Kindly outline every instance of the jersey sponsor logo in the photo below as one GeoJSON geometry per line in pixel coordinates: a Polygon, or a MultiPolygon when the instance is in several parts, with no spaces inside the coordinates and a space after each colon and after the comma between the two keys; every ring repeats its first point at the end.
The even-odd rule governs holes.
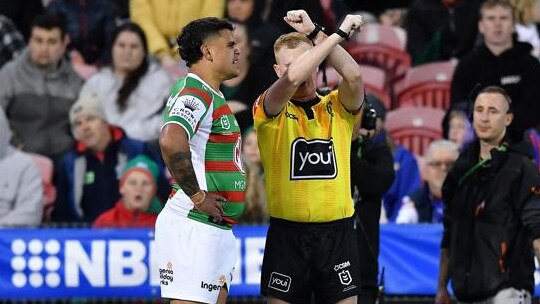
{"type": "Polygon", "coordinates": [[[172,269],[172,263],[169,261],[167,264],[167,268],[161,268],[159,269],[160,283],[162,285],[168,285],[168,284],[173,282],[173,275],[174,273],[172,269]]]}
{"type": "Polygon", "coordinates": [[[235,144],[234,149],[233,161],[239,172],[240,171],[243,175],[246,172],[244,166],[243,167],[242,152],[241,148],[242,146],[242,140],[241,136],[238,136],[238,138],[235,144]]]}
{"type": "Polygon", "coordinates": [[[205,109],[204,102],[197,98],[192,96],[188,96],[184,95],[176,98],[176,100],[171,108],[168,113],[169,117],[180,117],[186,121],[194,131],[200,118],[204,113],[205,109]]]}
{"type": "Polygon", "coordinates": [[[351,262],[347,261],[336,265],[334,265],[334,271],[338,271],[349,267],[351,262]]]}
{"type": "Polygon", "coordinates": [[[342,285],[346,285],[347,286],[351,284],[352,282],[352,277],[349,271],[350,270],[342,270],[342,271],[338,273],[339,279],[342,285]]]}
{"type": "Polygon", "coordinates": [[[268,283],[268,287],[285,293],[289,291],[292,281],[291,277],[288,276],[280,273],[274,272],[272,272],[268,283]]]}
{"type": "Polygon", "coordinates": [[[222,117],[221,115],[220,121],[221,127],[225,130],[229,130],[231,126],[229,119],[227,115],[223,115],[222,117]]]}
{"type": "Polygon", "coordinates": [[[294,114],[290,113],[287,111],[286,110],[285,115],[286,117],[290,119],[292,119],[298,121],[298,117],[294,114]]]}
{"type": "Polygon", "coordinates": [[[337,175],[337,169],[334,148],[332,139],[328,140],[317,139],[313,140],[307,140],[303,138],[298,138],[293,141],[291,149],[291,180],[318,179],[334,179],[337,175]]]}
{"type": "Polygon", "coordinates": [[[221,286],[216,284],[212,284],[201,281],[201,283],[200,288],[203,289],[207,290],[208,292],[217,291],[215,290],[219,290],[223,287],[221,286]]]}

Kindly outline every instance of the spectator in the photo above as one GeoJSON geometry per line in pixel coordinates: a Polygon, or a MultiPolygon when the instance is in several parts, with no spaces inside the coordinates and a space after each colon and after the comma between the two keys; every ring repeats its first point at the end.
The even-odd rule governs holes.
{"type": "Polygon", "coordinates": [[[15,1],[0,1],[0,13],[8,18],[14,22],[17,28],[22,34],[25,41],[29,41],[31,32],[32,23],[35,17],[43,13],[44,9],[43,5],[42,0],[19,0],[15,1]]]}
{"type": "Polygon", "coordinates": [[[26,45],[22,36],[12,21],[8,18],[6,16],[0,15],[0,38],[1,36],[0,45],[0,68],[6,63],[19,56],[23,52],[26,45]]]}
{"type": "Polygon", "coordinates": [[[523,140],[525,130],[529,128],[534,127],[540,123],[540,103],[537,98],[540,94],[540,87],[537,82],[540,78],[540,62],[530,54],[531,48],[529,44],[524,43],[513,40],[514,21],[512,5],[506,0],[485,0],[481,6],[478,27],[484,38],[484,43],[476,48],[458,63],[452,80],[451,97],[453,108],[459,103],[467,103],[476,87],[483,87],[491,85],[502,86],[511,95],[514,117],[513,122],[509,129],[510,140],[514,142],[523,140]]]}
{"type": "MultiPolygon", "coordinates": [[[[52,214],[52,220],[58,222],[68,222],[79,221],[91,223],[104,212],[112,208],[120,198],[119,183],[120,173],[129,160],[140,154],[146,154],[154,159],[159,163],[163,173],[163,165],[157,155],[149,150],[145,143],[127,137],[122,129],[109,124],[101,107],[98,94],[84,95],[72,106],[69,116],[73,132],[77,140],[75,149],[65,155],[57,171],[56,183],[57,187],[57,197],[52,214]]],[[[158,182],[159,192],[162,199],[166,198],[170,189],[164,174],[161,174],[158,182]]]]}
{"type": "Polygon", "coordinates": [[[384,127],[386,116],[386,109],[381,102],[372,102],[373,106],[378,114],[378,120],[381,125],[380,130],[372,139],[373,142],[379,144],[385,143],[391,150],[393,157],[393,165],[395,173],[395,178],[389,190],[383,195],[383,201],[384,213],[388,222],[394,222],[397,216],[403,197],[420,186],[421,178],[419,168],[415,156],[403,146],[397,145],[387,132],[384,127]]]}
{"type": "Polygon", "coordinates": [[[61,156],[71,147],[74,142],[69,130],[68,110],[75,100],[80,89],[82,82],[64,55],[69,40],[63,28],[63,21],[57,16],[45,12],[34,20],[28,48],[22,55],[4,66],[0,72],[0,104],[5,110],[15,137],[24,151],[38,153],[49,157],[57,164],[61,156]]]}
{"type": "Polygon", "coordinates": [[[179,64],[177,60],[178,54],[176,43],[176,38],[180,30],[190,21],[198,18],[211,16],[216,17],[222,17],[225,7],[225,1],[205,0],[186,0],[178,1],[156,0],[130,0],[130,14],[132,21],[138,24],[143,28],[148,40],[148,51],[160,60],[162,67],[169,70],[177,68],[179,64]]]}
{"type": "MultiPolygon", "coordinates": [[[[379,236],[380,232],[379,220],[381,216],[382,198],[392,184],[395,178],[395,174],[393,166],[393,158],[390,150],[384,141],[374,141],[373,137],[381,131],[383,122],[381,118],[384,112],[377,113],[377,122],[374,130],[368,130],[364,124],[357,123],[354,129],[351,152],[351,189],[355,205],[355,222],[360,258],[360,273],[361,291],[358,296],[358,304],[375,304],[379,296],[378,279],[379,236]]],[[[383,107],[380,101],[372,95],[367,95],[368,109],[374,107],[373,105],[378,103],[377,108],[383,107]]]]}
{"type": "Polygon", "coordinates": [[[70,43],[68,49],[72,58],[78,57],[82,60],[75,65],[90,65],[94,67],[99,66],[109,61],[108,52],[111,39],[115,26],[115,19],[113,7],[108,0],[89,0],[85,1],[71,0],[54,0],[47,6],[47,11],[60,15],[64,18],[65,22],[66,30],[70,38],[70,43]]]}
{"type": "Polygon", "coordinates": [[[258,146],[257,137],[253,127],[248,127],[243,133],[242,149],[243,153],[243,158],[246,171],[246,180],[247,184],[246,188],[244,212],[241,218],[241,222],[248,223],[267,223],[269,219],[266,207],[266,200],[265,179],[260,156],[260,152],[258,146]]]}
{"type": "Polygon", "coordinates": [[[449,112],[448,123],[448,133],[446,137],[451,141],[458,145],[460,151],[467,147],[468,144],[475,139],[474,131],[467,115],[464,111],[458,110],[453,110],[449,112]]]}
{"type": "Polygon", "coordinates": [[[452,167],[453,163],[457,160],[459,153],[458,147],[455,143],[448,140],[438,140],[431,143],[425,155],[425,159],[426,165],[424,173],[424,184],[403,198],[401,207],[395,222],[401,224],[428,223],[441,223],[443,218],[442,186],[448,172],[452,167]]]}
{"type": "Polygon", "coordinates": [[[162,114],[172,81],[166,71],[148,57],[146,38],[141,28],[136,23],[125,23],[116,29],[112,38],[112,43],[110,51],[112,55],[112,65],[103,68],[86,82],[81,91],[80,96],[86,95],[92,92],[97,92],[108,121],[113,122],[124,129],[129,137],[143,141],[156,140],[159,136],[160,128],[162,124],[162,114]]]}
{"type": "MultiPolygon", "coordinates": [[[[273,77],[267,77],[257,65],[251,61],[252,48],[248,36],[247,28],[244,24],[236,23],[234,33],[237,45],[240,50],[240,54],[238,58],[238,64],[240,72],[238,77],[224,81],[220,87],[220,91],[223,92],[228,104],[235,116],[241,129],[244,130],[248,127],[253,125],[252,107],[255,100],[267,87],[273,83],[273,77]]],[[[270,73],[265,74],[270,75],[270,73]]]]}
{"type": "Polygon", "coordinates": [[[16,149],[10,144],[11,132],[9,125],[3,110],[0,108],[0,185],[2,185],[2,190],[0,193],[0,227],[19,226],[37,226],[41,223],[44,201],[41,176],[37,167],[29,155],[16,149]]]}
{"type": "Polygon", "coordinates": [[[151,206],[153,201],[158,200],[155,196],[157,189],[157,182],[160,170],[157,164],[147,156],[141,155],[132,159],[127,163],[121,176],[119,190],[121,198],[113,208],[100,215],[93,224],[93,228],[104,228],[108,227],[127,228],[154,228],[157,217],[156,212],[148,212],[151,206]]]}
{"type": "Polygon", "coordinates": [[[407,31],[407,51],[410,55],[414,65],[417,65],[434,61],[441,61],[453,58],[460,58],[471,50],[474,46],[477,35],[477,25],[479,4],[480,0],[414,0],[410,6],[407,15],[405,27],[407,31]]]}
{"type": "Polygon", "coordinates": [[[491,86],[482,89],[475,99],[473,107],[473,125],[478,139],[462,152],[443,184],[444,216],[444,229],[441,244],[439,275],[436,303],[450,304],[450,297],[447,290],[447,282],[451,279],[453,292],[459,302],[490,303],[532,303],[535,283],[534,275],[535,269],[534,253],[540,262],[540,176],[526,152],[518,150],[515,146],[508,145],[507,130],[513,118],[510,96],[501,87],[491,86]]]}
{"type": "Polygon", "coordinates": [[[379,23],[386,26],[399,27],[404,27],[405,19],[407,15],[407,9],[403,8],[389,8],[391,9],[387,9],[380,14],[378,20],[379,18],[379,23]]]}
{"type": "Polygon", "coordinates": [[[540,23],[535,22],[534,17],[534,10],[539,1],[535,0],[511,0],[512,5],[514,6],[515,12],[515,30],[517,34],[517,40],[522,42],[526,42],[532,45],[531,55],[540,60],[540,23]]]}

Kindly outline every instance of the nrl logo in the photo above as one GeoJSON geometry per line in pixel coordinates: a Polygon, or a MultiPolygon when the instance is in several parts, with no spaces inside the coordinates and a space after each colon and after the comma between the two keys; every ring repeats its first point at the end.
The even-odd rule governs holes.
{"type": "Polygon", "coordinates": [[[350,270],[344,270],[338,273],[338,274],[341,284],[346,285],[350,285],[352,281],[352,277],[349,271],[350,270]]]}

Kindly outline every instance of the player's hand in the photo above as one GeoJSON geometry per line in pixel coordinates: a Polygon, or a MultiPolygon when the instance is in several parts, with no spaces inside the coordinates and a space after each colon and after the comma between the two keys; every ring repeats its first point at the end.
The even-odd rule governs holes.
{"type": "Polygon", "coordinates": [[[437,293],[435,299],[435,304],[450,304],[451,302],[450,296],[447,289],[445,288],[439,288],[437,291],[437,293]]]}
{"type": "Polygon", "coordinates": [[[298,32],[307,35],[311,33],[315,28],[315,26],[305,10],[292,10],[287,12],[287,14],[284,18],[284,21],[292,27],[298,32]]]}
{"type": "Polygon", "coordinates": [[[346,16],[344,20],[341,24],[339,28],[341,30],[349,35],[349,37],[356,31],[361,31],[365,23],[364,17],[361,15],[352,15],[350,14],[346,16]]]}
{"type": "Polygon", "coordinates": [[[222,216],[224,212],[222,202],[227,201],[223,196],[207,193],[204,199],[200,204],[195,206],[196,210],[203,212],[213,217],[218,222],[222,220],[222,216]]]}

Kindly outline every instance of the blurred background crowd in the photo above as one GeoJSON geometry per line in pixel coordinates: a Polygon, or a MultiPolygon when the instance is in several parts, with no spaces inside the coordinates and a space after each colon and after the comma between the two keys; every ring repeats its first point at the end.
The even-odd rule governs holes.
{"type": "MultiPolygon", "coordinates": [[[[462,150],[475,136],[470,121],[470,100],[479,86],[500,85],[510,93],[514,103],[515,120],[510,128],[510,140],[527,144],[539,167],[540,93],[540,0],[526,0],[184,0],[178,1],[156,0],[1,0],[0,9],[0,226],[78,225],[100,227],[153,227],[157,214],[168,197],[173,180],[163,164],[157,143],[165,104],[174,81],[188,72],[177,52],[176,38],[181,28],[193,19],[206,16],[224,17],[234,21],[236,38],[241,51],[239,76],[224,83],[221,89],[236,117],[243,133],[243,151],[248,183],[243,223],[254,224],[267,222],[264,179],[253,123],[251,108],[256,98],[275,81],[273,43],[279,35],[293,30],[282,19],[289,9],[303,9],[330,34],[348,12],[361,12],[370,23],[344,45],[361,67],[366,89],[377,112],[377,128],[374,140],[386,143],[392,153],[396,178],[383,200],[380,223],[436,223],[442,220],[441,187],[448,171],[462,150]]],[[[321,66],[318,82],[321,89],[336,86],[340,79],[334,70],[321,66]]]]}

